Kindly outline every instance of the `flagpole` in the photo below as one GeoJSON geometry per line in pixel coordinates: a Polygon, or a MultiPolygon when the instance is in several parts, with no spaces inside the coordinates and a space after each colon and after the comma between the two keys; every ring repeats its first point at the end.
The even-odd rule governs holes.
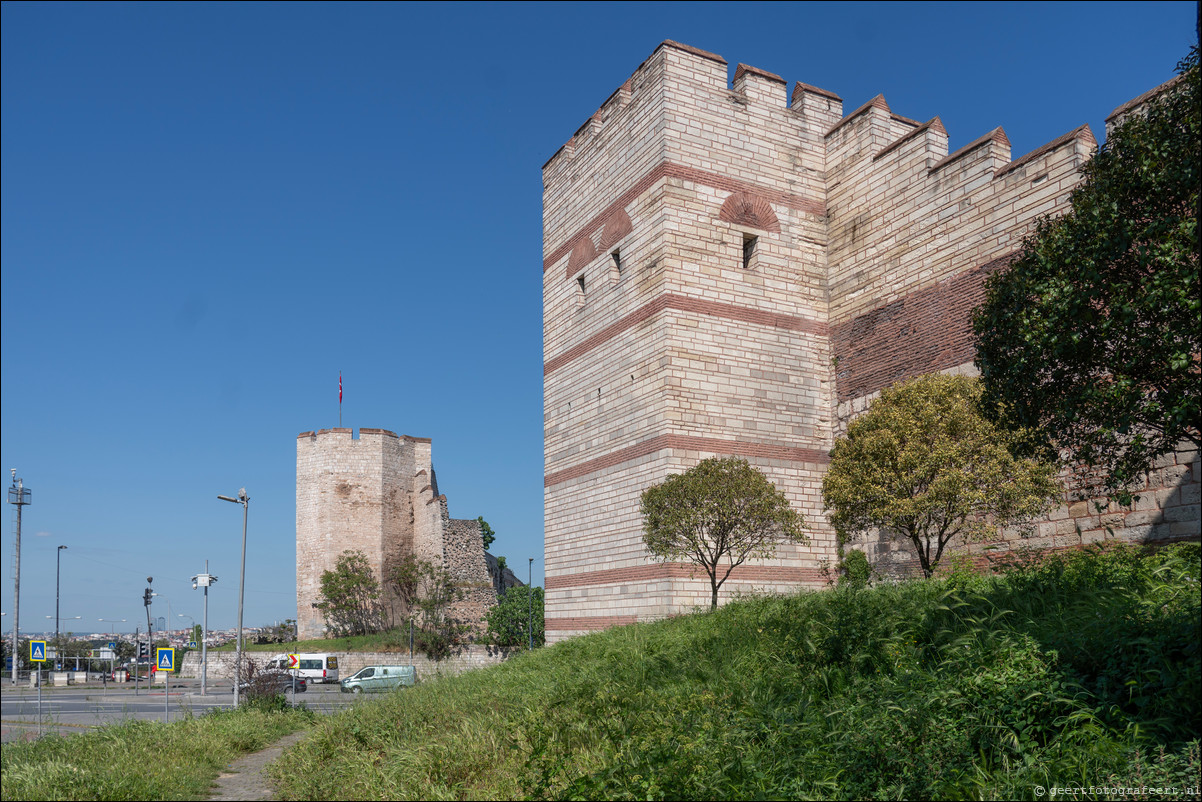
{"type": "Polygon", "coordinates": [[[341,413],[342,405],[342,381],[341,370],[339,376],[339,428],[342,428],[342,417],[341,413]]]}

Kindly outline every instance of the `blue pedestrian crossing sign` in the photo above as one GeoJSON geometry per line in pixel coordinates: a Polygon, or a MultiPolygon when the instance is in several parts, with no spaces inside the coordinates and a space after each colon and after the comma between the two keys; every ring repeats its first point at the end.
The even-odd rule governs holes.
{"type": "Polygon", "coordinates": [[[30,648],[30,661],[42,662],[47,660],[46,653],[46,641],[42,640],[32,640],[29,642],[30,648]]]}
{"type": "Polygon", "coordinates": [[[170,648],[157,648],[157,669],[161,671],[174,671],[174,649],[170,648]]]}

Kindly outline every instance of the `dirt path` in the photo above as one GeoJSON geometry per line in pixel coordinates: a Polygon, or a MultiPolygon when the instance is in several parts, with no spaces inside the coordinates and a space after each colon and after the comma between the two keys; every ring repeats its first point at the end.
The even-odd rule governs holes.
{"type": "Polygon", "coordinates": [[[266,778],[264,770],[267,765],[281,756],[283,751],[302,740],[309,732],[303,730],[284,737],[268,748],[245,756],[237,760],[218,776],[210,800],[219,800],[223,802],[235,800],[270,800],[275,798],[273,789],[266,778]]]}

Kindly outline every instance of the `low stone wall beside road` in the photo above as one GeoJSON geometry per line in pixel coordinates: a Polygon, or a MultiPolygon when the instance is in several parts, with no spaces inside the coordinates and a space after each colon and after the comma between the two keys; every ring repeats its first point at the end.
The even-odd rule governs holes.
{"type": "MultiPolygon", "coordinates": [[[[433,662],[420,653],[415,653],[411,662],[407,652],[330,652],[339,658],[339,679],[347,678],[365,666],[378,664],[397,665],[415,665],[419,681],[441,675],[456,675],[470,670],[499,664],[521,650],[500,648],[481,645],[464,646],[445,660],[433,662]]],[[[208,657],[208,680],[228,678],[233,676],[235,661],[235,653],[224,651],[210,651],[208,657]]],[[[190,651],[184,656],[179,676],[186,678],[200,678],[200,651],[190,651]]],[[[243,654],[259,666],[280,652],[260,651],[248,651],[243,654]]]]}

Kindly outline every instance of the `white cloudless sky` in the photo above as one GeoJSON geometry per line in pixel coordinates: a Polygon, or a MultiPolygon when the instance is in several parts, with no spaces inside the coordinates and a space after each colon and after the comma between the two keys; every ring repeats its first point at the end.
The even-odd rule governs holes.
{"type": "MultiPolygon", "coordinates": [[[[178,615],[201,616],[201,597],[188,580],[209,562],[219,581],[210,594],[210,626],[235,625],[242,510],[215,497],[247,488],[250,498],[245,620],[256,626],[295,616],[295,437],[300,432],[338,425],[337,376],[344,380],[343,424],[432,438],[435,469],[454,518],[486,517],[499,536],[494,547],[524,579],[533,556],[535,584],[542,582],[541,166],[658,45],[671,38],[742,62],[838,93],[849,111],[882,92],[895,112],[919,120],[941,116],[955,149],[1002,124],[1017,157],[1086,122],[1101,140],[1104,118],[1114,107],[1170,78],[1196,36],[1196,3],[749,3],[458,4],[73,4],[5,3],[2,8],[2,459],[34,492],[23,518],[20,615],[23,631],[53,630],[56,546],[63,544],[60,609],[64,631],[89,632],[146,624],[140,597],[148,575],[178,615]]],[[[13,615],[14,538],[6,520],[0,550],[0,608],[13,615]]]]}

